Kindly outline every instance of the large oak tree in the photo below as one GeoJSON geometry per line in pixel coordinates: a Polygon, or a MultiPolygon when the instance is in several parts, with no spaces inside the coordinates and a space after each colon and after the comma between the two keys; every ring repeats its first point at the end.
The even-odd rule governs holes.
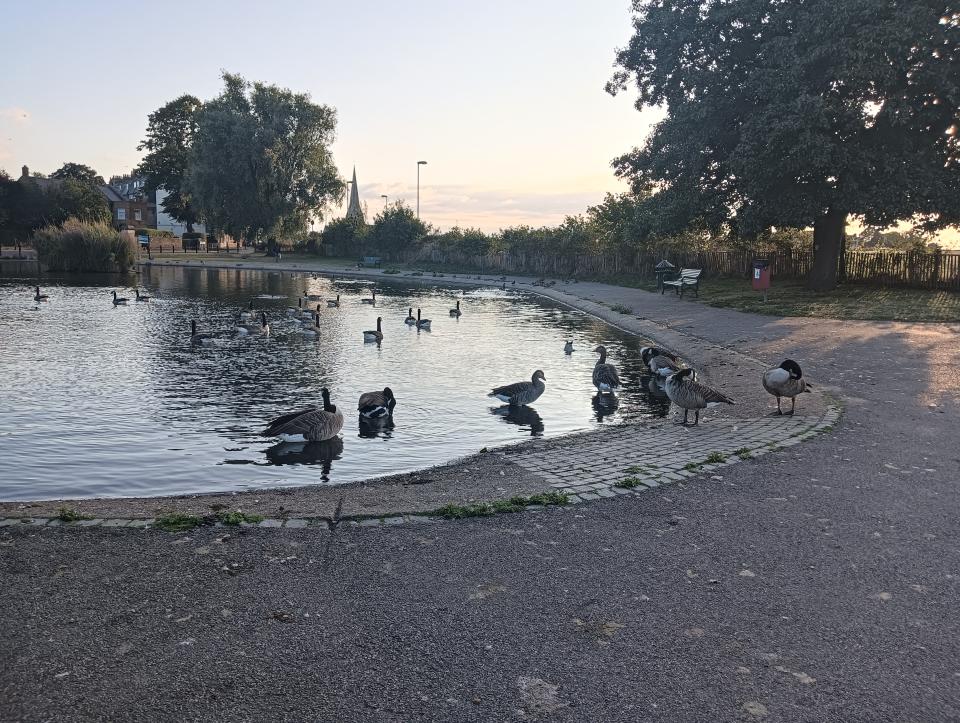
{"type": "Polygon", "coordinates": [[[835,287],[846,222],[851,213],[876,226],[910,218],[928,231],[960,221],[960,53],[960,16],[951,2],[938,0],[634,0],[633,37],[616,55],[617,71],[607,87],[613,94],[634,83],[639,93],[637,107],[661,106],[667,114],[640,147],[614,161],[616,171],[640,188],[654,187],[661,216],[679,225],[691,222],[751,235],[777,225],[814,228],[814,266],[808,282],[815,290],[835,287]]]}

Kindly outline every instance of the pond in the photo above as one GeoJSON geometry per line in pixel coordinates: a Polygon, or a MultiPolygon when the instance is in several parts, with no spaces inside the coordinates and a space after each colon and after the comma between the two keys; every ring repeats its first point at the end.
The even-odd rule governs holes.
{"type": "Polygon", "coordinates": [[[584,314],[512,289],[463,289],[378,281],[376,307],[360,303],[373,290],[373,282],[264,271],[151,267],[136,277],[78,276],[0,277],[0,446],[4,459],[0,500],[109,496],[146,496],[315,484],[336,484],[424,468],[493,447],[539,436],[552,437],[668,413],[668,403],[649,383],[638,354],[643,341],[584,314]],[[273,417],[319,403],[323,386],[346,417],[340,440],[303,445],[283,444],[258,435],[273,417]],[[615,406],[598,404],[590,376],[597,357],[591,350],[602,342],[619,370],[624,387],[615,406]],[[533,405],[513,410],[486,396],[493,386],[529,379],[536,368],[545,371],[546,391],[533,405]],[[392,425],[371,429],[358,423],[358,395],[390,385],[398,401],[392,425]],[[285,312],[305,293],[331,299],[340,293],[340,308],[320,308],[322,332],[313,340],[299,334],[299,322],[285,312]],[[270,336],[235,334],[237,313],[251,301],[268,316],[270,336]],[[222,335],[214,344],[190,344],[190,320],[196,320],[200,330],[222,335]],[[409,306],[434,322],[428,332],[404,324],[409,306]],[[377,315],[383,316],[383,343],[364,343],[362,330],[375,328],[377,315]],[[134,303],[134,283],[154,298],[146,303],[134,303]],[[111,304],[113,290],[132,299],[126,307],[111,304]],[[35,303],[33,285],[39,282],[50,300],[35,303]],[[447,313],[459,299],[463,315],[456,319],[447,313]],[[575,352],[564,354],[566,340],[573,340],[575,352]]]}

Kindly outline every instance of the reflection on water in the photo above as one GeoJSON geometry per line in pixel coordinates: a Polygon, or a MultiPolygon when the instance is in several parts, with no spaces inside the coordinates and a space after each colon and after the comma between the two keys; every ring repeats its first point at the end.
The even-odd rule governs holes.
{"type": "Polygon", "coordinates": [[[491,408],[491,413],[501,418],[504,422],[521,427],[521,429],[528,430],[531,436],[538,437],[543,436],[545,429],[544,423],[538,412],[532,407],[525,405],[516,406],[504,405],[499,407],[491,408]]]}
{"type": "Polygon", "coordinates": [[[268,448],[265,453],[267,460],[274,465],[315,465],[314,471],[320,471],[319,481],[325,482],[329,481],[333,461],[340,459],[344,448],[344,439],[337,437],[332,439],[320,442],[304,442],[298,443],[282,442],[268,448]]]}
{"type": "Polygon", "coordinates": [[[358,436],[362,438],[377,438],[390,439],[395,425],[392,415],[374,419],[366,419],[362,415],[358,415],[358,436]]]}
{"type": "Polygon", "coordinates": [[[172,494],[326,482],[334,484],[424,468],[490,447],[538,436],[550,437],[665,414],[670,404],[651,382],[638,353],[643,342],[585,315],[514,290],[421,287],[400,281],[378,281],[376,307],[359,302],[375,289],[371,281],[313,278],[307,274],[226,269],[151,267],[138,276],[0,277],[0,443],[6,468],[0,478],[0,499],[172,494]],[[331,388],[333,403],[346,413],[341,450],[332,455],[313,448],[283,449],[258,434],[273,417],[319,403],[323,386],[331,388]],[[545,370],[547,389],[533,407],[490,411],[488,393],[492,387],[528,379],[535,368],[545,370]],[[614,406],[595,407],[591,374],[597,356],[586,350],[605,344],[624,384],[614,406]],[[360,393],[390,385],[399,401],[393,420],[378,426],[362,425],[354,411],[360,393]],[[341,296],[340,308],[322,307],[317,338],[304,337],[298,316],[286,314],[305,293],[325,299],[341,296]],[[236,335],[236,317],[253,300],[254,311],[267,314],[271,334],[236,335]],[[134,286],[154,298],[148,303],[113,307],[111,293],[132,297],[134,286]],[[409,306],[433,320],[430,334],[404,324],[409,306]],[[362,330],[374,328],[377,316],[383,316],[383,344],[363,344],[362,330]],[[190,321],[218,338],[213,344],[191,344],[190,321]],[[51,298],[38,309],[33,297],[36,283],[51,298]],[[450,319],[449,311],[459,299],[463,316],[450,319]],[[576,351],[564,354],[567,339],[576,351]]]}
{"type": "Polygon", "coordinates": [[[597,393],[592,399],[592,404],[597,422],[602,423],[604,419],[613,415],[617,411],[619,404],[619,398],[613,394],[603,394],[597,393]]]}

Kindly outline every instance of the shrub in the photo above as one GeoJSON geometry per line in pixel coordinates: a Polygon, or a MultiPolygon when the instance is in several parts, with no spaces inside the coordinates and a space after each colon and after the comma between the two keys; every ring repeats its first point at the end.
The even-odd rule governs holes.
{"type": "Polygon", "coordinates": [[[133,239],[124,237],[109,225],[101,222],[88,223],[70,217],[61,225],[49,225],[34,232],[33,241],[39,261],[52,271],[69,272],[98,272],[127,271],[134,263],[136,256],[136,246],[133,239]]]}

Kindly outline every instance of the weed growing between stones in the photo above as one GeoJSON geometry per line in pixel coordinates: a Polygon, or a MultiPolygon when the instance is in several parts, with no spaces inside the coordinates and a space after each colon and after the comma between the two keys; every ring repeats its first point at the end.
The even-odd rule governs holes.
{"type": "Polygon", "coordinates": [[[190,515],[179,513],[169,513],[171,514],[159,515],[154,521],[153,526],[159,529],[170,532],[179,532],[188,530],[200,526],[205,521],[201,517],[194,515],[190,515]]]}
{"type": "Polygon", "coordinates": [[[720,452],[714,451],[709,454],[704,462],[710,464],[717,463],[721,463],[726,462],[727,456],[720,452]]]}
{"type": "Polygon", "coordinates": [[[684,465],[683,469],[689,471],[695,471],[700,470],[701,464],[696,462],[690,462],[684,465]]]}
{"type": "Polygon", "coordinates": [[[262,515],[245,513],[238,511],[233,512],[217,512],[216,519],[225,525],[237,526],[242,523],[257,524],[265,519],[262,515]]]}
{"type": "Polygon", "coordinates": [[[614,304],[610,306],[611,310],[618,313],[628,315],[633,314],[633,309],[624,305],[620,304],[614,304]]]}
{"type": "Polygon", "coordinates": [[[552,491],[528,496],[515,496],[505,500],[500,500],[489,503],[479,503],[467,505],[448,504],[434,511],[431,515],[451,519],[462,519],[470,517],[479,517],[502,513],[513,513],[522,511],[526,507],[532,505],[548,506],[553,505],[565,505],[569,503],[569,496],[565,493],[552,491]]]}
{"type": "Polygon", "coordinates": [[[618,481],[614,483],[615,487],[627,489],[632,489],[639,486],[645,486],[641,480],[637,478],[633,477],[629,477],[618,481]]]}
{"type": "Polygon", "coordinates": [[[737,456],[742,460],[746,460],[753,459],[753,455],[749,448],[743,447],[745,448],[739,448],[732,453],[737,456]]]}
{"type": "Polygon", "coordinates": [[[55,518],[66,523],[93,519],[92,516],[80,513],[74,508],[61,505],[55,518]]]}

